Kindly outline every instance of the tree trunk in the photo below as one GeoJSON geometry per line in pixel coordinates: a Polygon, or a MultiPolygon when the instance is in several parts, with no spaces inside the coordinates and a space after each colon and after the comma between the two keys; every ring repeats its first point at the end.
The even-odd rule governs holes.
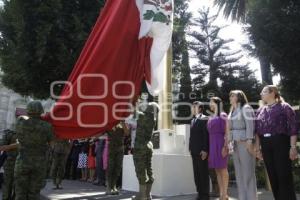
{"type": "Polygon", "coordinates": [[[218,77],[218,73],[217,68],[213,65],[215,64],[211,64],[209,70],[209,80],[208,84],[211,88],[212,89],[217,89],[218,87],[217,79],[218,77]]]}
{"type": "Polygon", "coordinates": [[[262,81],[263,85],[264,84],[272,85],[273,83],[272,77],[271,66],[270,62],[266,57],[260,56],[259,58],[261,71],[262,81]]]}

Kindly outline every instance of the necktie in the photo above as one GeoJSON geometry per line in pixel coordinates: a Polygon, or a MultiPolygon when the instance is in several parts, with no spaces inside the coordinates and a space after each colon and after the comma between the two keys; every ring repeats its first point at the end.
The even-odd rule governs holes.
{"type": "Polygon", "coordinates": [[[197,118],[193,118],[192,123],[192,127],[195,123],[197,118]]]}

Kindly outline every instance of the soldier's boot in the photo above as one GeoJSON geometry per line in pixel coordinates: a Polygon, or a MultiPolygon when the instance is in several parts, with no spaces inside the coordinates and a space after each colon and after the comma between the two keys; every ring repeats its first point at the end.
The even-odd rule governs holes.
{"type": "Polygon", "coordinates": [[[141,188],[139,185],[139,190],[137,194],[130,199],[132,200],[140,200],[141,196],[141,188]]]}
{"type": "Polygon", "coordinates": [[[147,183],[146,186],[146,194],[147,200],[152,200],[151,192],[152,188],[152,184],[154,183],[147,183]]]}
{"type": "Polygon", "coordinates": [[[131,197],[131,200],[140,200],[140,193],[139,191],[136,195],[136,196],[131,197]]]}
{"type": "Polygon", "coordinates": [[[146,189],[147,186],[145,185],[139,185],[139,192],[136,196],[131,198],[133,200],[147,200],[146,189]]]}
{"type": "Polygon", "coordinates": [[[146,184],[144,185],[139,185],[139,192],[136,197],[132,198],[134,200],[147,200],[146,190],[147,188],[146,184]]]}
{"type": "Polygon", "coordinates": [[[141,200],[147,200],[147,194],[146,193],[147,187],[146,183],[145,185],[142,185],[140,186],[141,188],[140,192],[141,190],[141,200]]]}
{"type": "Polygon", "coordinates": [[[107,186],[107,187],[105,195],[112,195],[112,188],[110,183],[108,181],[107,186]]]}
{"type": "Polygon", "coordinates": [[[57,180],[55,178],[53,181],[53,187],[54,185],[53,190],[57,190],[58,188],[57,180]]]}
{"type": "Polygon", "coordinates": [[[115,183],[112,188],[112,194],[115,195],[119,195],[119,192],[115,183]]]}
{"type": "Polygon", "coordinates": [[[59,178],[58,177],[56,181],[57,187],[57,189],[63,189],[62,184],[61,186],[62,180],[59,178]]]}

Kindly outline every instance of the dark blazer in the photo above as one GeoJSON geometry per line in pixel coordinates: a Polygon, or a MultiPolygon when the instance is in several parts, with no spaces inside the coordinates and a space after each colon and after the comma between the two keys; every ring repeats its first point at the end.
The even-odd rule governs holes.
{"type": "Polygon", "coordinates": [[[193,119],[191,122],[190,134],[189,147],[191,154],[195,154],[199,155],[201,151],[209,152],[209,137],[208,133],[207,126],[208,117],[202,114],[202,116],[196,119],[196,120],[193,125],[192,123],[193,119]]]}

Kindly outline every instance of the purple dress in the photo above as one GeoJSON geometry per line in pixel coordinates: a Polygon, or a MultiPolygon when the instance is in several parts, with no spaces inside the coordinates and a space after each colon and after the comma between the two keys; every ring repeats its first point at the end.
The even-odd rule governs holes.
{"type": "Polygon", "coordinates": [[[224,145],[225,140],[224,140],[226,125],[226,120],[227,116],[226,113],[221,113],[221,116],[217,116],[211,117],[208,121],[207,126],[209,134],[209,161],[208,159],[209,164],[209,168],[216,169],[220,169],[227,168],[228,156],[224,158],[222,155],[222,149],[224,145]]]}

